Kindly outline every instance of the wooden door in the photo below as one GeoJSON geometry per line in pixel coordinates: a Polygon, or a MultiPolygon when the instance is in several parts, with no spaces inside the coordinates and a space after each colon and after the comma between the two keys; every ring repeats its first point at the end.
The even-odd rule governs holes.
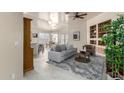
{"type": "Polygon", "coordinates": [[[23,53],[24,57],[23,55],[24,60],[23,69],[24,69],[24,73],[33,69],[34,68],[33,65],[33,49],[31,47],[31,19],[27,18],[25,18],[23,19],[24,23],[24,52],[23,50],[24,55],[23,53]]]}

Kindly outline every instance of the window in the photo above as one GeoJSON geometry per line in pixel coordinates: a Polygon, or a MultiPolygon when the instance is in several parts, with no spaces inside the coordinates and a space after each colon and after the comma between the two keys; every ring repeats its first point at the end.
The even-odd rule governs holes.
{"type": "Polygon", "coordinates": [[[61,34],[61,44],[67,44],[68,42],[68,35],[66,34],[61,34]]]}
{"type": "Polygon", "coordinates": [[[56,45],[58,42],[58,34],[54,33],[51,33],[52,43],[53,41],[56,45]]]}
{"type": "Polygon", "coordinates": [[[49,33],[39,33],[39,43],[45,44],[43,43],[48,43],[50,39],[50,37],[49,33]]]}

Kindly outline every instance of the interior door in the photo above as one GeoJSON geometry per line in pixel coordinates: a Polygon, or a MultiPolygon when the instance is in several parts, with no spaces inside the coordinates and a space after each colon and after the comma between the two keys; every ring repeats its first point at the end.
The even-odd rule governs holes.
{"type": "Polygon", "coordinates": [[[24,69],[24,73],[28,71],[33,70],[34,66],[33,68],[33,49],[31,47],[31,19],[27,18],[25,18],[23,19],[24,23],[24,42],[23,40],[24,44],[24,52],[23,50],[24,55],[23,53],[24,57],[23,55],[24,60],[23,69],[24,69]]]}

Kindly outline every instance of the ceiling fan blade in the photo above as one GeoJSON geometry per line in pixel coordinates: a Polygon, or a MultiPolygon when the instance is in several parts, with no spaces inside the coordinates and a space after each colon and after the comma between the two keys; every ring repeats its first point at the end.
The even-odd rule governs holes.
{"type": "Polygon", "coordinates": [[[88,14],[86,13],[78,15],[79,16],[84,16],[88,14]]]}
{"type": "Polygon", "coordinates": [[[78,14],[78,12],[75,12],[75,16],[79,15],[78,14]]]}
{"type": "Polygon", "coordinates": [[[78,12],[75,13],[78,15],[78,12]]]}
{"type": "Polygon", "coordinates": [[[65,14],[69,14],[71,12],[65,12],[65,14]]]}
{"type": "Polygon", "coordinates": [[[77,18],[75,17],[72,19],[75,20],[77,18]]]}
{"type": "Polygon", "coordinates": [[[78,17],[76,18],[84,19],[84,17],[78,17]]]}

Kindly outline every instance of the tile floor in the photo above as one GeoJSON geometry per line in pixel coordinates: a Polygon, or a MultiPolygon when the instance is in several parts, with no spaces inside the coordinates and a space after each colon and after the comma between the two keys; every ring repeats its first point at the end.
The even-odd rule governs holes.
{"type": "Polygon", "coordinates": [[[34,58],[34,70],[30,71],[26,73],[25,72],[24,79],[27,80],[86,80],[86,79],[77,74],[73,73],[72,71],[68,71],[55,66],[51,64],[49,64],[47,63],[48,59],[47,54],[48,56],[48,49],[45,49],[45,52],[42,54],[41,52],[37,58],[34,58]]]}

